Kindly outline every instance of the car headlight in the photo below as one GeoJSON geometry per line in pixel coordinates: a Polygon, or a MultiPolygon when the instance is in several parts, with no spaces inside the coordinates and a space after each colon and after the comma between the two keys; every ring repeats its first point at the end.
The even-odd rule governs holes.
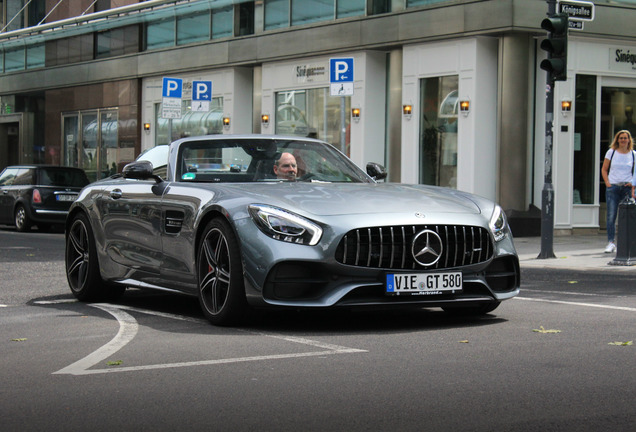
{"type": "Polygon", "coordinates": [[[316,245],[322,236],[322,229],[316,224],[305,218],[279,208],[263,205],[249,205],[248,209],[251,216],[260,230],[271,238],[282,241],[291,243],[307,245],[316,245]]]}
{"type": "Polygon", "coordinates": [[[489,227],[494,237],[495,241],[499,241],[503,240],[506,234],[506,228],[507,224],[505,214],[501,207],[497,205],[494,210],[492,215],[490,219],[489,227]]]}

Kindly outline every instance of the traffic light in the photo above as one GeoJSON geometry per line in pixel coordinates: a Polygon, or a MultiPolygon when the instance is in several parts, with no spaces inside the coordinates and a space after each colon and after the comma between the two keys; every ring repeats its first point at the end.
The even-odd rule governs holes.
{"type": "Polygon", "coordinates": [[[568,19],[568,15],[563,13],[558,13],[544,19],[541,24],[542,28],[549,32],[548,38],[542,41],[540,47],[544,50],[548,52],[548,58],[540,63],[540,67],[548,72],[552,81],[567,81],[567,38],[569,26],[568,19]]]}

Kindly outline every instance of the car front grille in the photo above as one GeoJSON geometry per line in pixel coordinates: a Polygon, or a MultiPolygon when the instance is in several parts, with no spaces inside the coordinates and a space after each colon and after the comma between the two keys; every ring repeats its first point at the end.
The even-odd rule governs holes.
{"type": "Polygon", "coordinates": [[[345,235],[337,247],[336,260],[340,263],[347,265],[362,267],[390,269],[435,269],[454,268],[482,263],[492,259],[494,252],[494,247],[488,231],[482,227],[454,225],[408,225],[406,226],[372,227],[352,230],[345,235]],[[430,230],[437,234],[441,240],[442,251],[439,259],[433,265],[422,265],[414,259],[412,250],[414,238],[424,230],[430,230]]]}

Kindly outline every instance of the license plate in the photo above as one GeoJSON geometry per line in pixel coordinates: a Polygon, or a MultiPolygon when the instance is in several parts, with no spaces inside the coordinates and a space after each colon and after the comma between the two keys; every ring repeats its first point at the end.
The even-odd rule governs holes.
{"type": "Polygon", "coordinates": [[[56,195],[57,202],[58,201],[75,201],[77,197],[77,195],[56,195]]]}
{"type": "Polygon", "coordinates": [[[463,281],[461,272],[442,272],[438,273],[424,273],[402,274],[386,274],[386,295],[432,295],[448,293],[456,293],[462,291],[462,285],[463,281]]]}

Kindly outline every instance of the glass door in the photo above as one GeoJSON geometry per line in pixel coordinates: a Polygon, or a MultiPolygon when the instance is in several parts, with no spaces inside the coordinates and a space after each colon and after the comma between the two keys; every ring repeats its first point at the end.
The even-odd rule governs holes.
{"type": "MultiPolygon", "coordinates": [[[[95,181],[117,173],[121,160],[129,161],[132,156],[132,151],[122,151],[118,135],[118,109],[105,109],[63,114],[62,118],[63,154],[64,165],[82,168],[86,173],[90,181],[95,181]]],[[[135,150],[131,148],[126,150],[135,150]]]]}
{"type": "Polygon", "coordinates": [[[98,128],[98,117],[97,112],[82,112],[80,117],[81,127],[81,134],[80,157],[77,165],[85,171],[90,181],[95,181],[100,179],[98,164],[99,155],[98,142],[99,129],[98,128]]]}
{"type": "Polygon", "coordinates": [[[423,184],[441,186],[453,188],[457,188],[457,167],[458,99],[458,75],[428,78],[420,80],[420,102],[421,106],[420,131],[420,165],[419,182],[423,184]]]}

